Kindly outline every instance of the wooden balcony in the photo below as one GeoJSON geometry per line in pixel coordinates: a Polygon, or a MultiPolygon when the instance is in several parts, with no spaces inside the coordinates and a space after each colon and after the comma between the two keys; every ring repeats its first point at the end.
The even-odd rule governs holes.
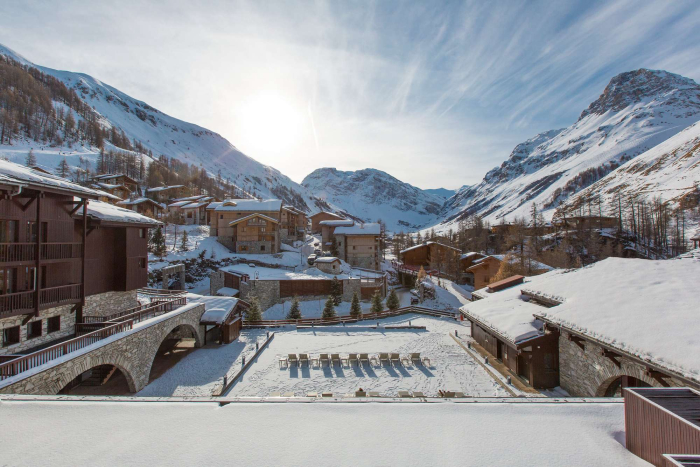
{"type": "MultiPolygon", "coordinates": [[[[81,301],[82,288],[82,284],[71,284],[51,288],[41,289],[39,293],[40,301],[39,310],[67,304],[77,303],[81,301]]],[[[30,313],[35,310],[35,303],[36,291],[25,291],[10,294],[0,295],[0,318],[4,318],[16,315],[30,313]]]]}
{"type": "MultiPolygon", "coordinates": [[[[36,261],[36,254],[37,244],[33,243],[0,243],[0,263],[12,263],[31,262],[36,261]]],[[[82,257],[82,244],[78,242],[76,243],[40,243],[41,261],[48,261],[78,259],[82,257]]]]}

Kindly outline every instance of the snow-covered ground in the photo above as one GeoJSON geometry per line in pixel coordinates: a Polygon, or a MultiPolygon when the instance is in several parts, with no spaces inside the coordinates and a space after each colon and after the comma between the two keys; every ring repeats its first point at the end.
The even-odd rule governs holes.
{"type": "MultiPolygon", "coordinates": [[[[316,318],[321,317],[326,299],[322,298],[317,300],[305,301],[300,302],[301,313],[304,318],[316,318]]],[[[281,304],[277,304],[269,308],[263,312],[263,319],[285,319],[291,307],[291,302],[288,301],[281,304]]],[[[350,310],[351,302],[340,302],[342,303],[334,308],[338,315],[346,315],[350,314],[350,310]]],[[[368,312],[372,304],[367,301],[361,301],[360,304],[364,313],[368,312]]]]}
{"type": "Polygon", "coordinates": [[[297,330],[292,327],[276,332],[274,339],[251,367],[231,389],[228,396],[267,396],[272,392],[292,392],[299,396],[304,396],[309,392],[331,392],[337,395],[353,393],[360,388],[370,391],[379,391],[382,395],[395,396],[399,390],[420,391],[429,396],[436,396],[439,390],[455,390],[474,396],[505,396],[509,395],[448,334],[457,330],[466,335],[469,331],[468,326],[450,319],[443,319],[411,314],[379,321],[381,325],[408,325],[426,326],[426,330],[402,330],[372,329],[374,322],[363,322],[345,326],[321,327],[297,330]],[[386,366],[322,366],[280,368],[279,358],[291,353],[306,353],[316,357],[321,353],[339,353],[342,357],[352,352],[375,354],[382,352],[399,352],[402,356],[416,351],[430,359],[430,365],[386,366]]]}

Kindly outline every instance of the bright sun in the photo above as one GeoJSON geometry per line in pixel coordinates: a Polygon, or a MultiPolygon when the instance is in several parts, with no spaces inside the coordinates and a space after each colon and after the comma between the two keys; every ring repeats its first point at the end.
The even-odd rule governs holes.
{"type": "Polygon", "coordinates": [[[303,128],[305,121],[304,113],[292,104],[290,100],[276,93],[264,93],[249,97],[239,108],[239,118],[242,141],[241,147],[250,151],[252,155],[256,153],[273,154],[285,151],[293,146],[302,138],[303,128]]]}

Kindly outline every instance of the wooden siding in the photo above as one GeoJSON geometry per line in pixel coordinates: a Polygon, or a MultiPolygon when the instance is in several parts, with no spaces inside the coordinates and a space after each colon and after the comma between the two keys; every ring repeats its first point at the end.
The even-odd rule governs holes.
{"type": "MultiPolygon", "coordinates": [[[[666,466],[663,454],[700,454],[700,427],[693,425],[667,410],[665,410],[631,389],[624,389],[626,446],[628,450],[645,460],[657,466],[666,466]]],[[[677,389],[646,389],[651,394],[667,393],[671,395],[690,390],[683,388],[677,389]]],[[[700,410],[700,406],[696,406],[696,410],[700,410]]]]}
{"type": "MultiPolygon", "coordinates": [[[[281,298],[297,296],[325,296],[330,295],[332,280],[280,280],[280,296],[281,298]]],[[[343,291],[343,282],[339,280],[341,292],[343,291]]]]}
{"type": "Polygon", "coordinates": [[[237,275],[226,272],[223,273],[224,277],[224,287],[232,288],[233,289],[240,290],[240,277],[237,275]]]}

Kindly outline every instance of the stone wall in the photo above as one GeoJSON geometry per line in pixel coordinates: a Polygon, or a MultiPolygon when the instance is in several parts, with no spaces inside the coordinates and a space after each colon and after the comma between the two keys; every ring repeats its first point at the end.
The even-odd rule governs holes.
{"type": "Polygon", "coordinates": [[[268,254],[277,252],[274,242],[266,241],[239,241],[236,245],[236,253],[255,254],[268,254]],[[241,250],[241,247],[247,247],[247,251],[241,250]],[[264,250],[261,250],[261,246],[265,248],[264,250]]]}
{"type": "MultiPolygon", "coordinates": [[[[584,349],[580,348],[576,343],[568,339],[569,333],[562,331],[559,338],[560,385],[571,395],[577,397],[603,397],[608,386],[619,377],[624,375],[634,377],[656,387],[663,387],[660,383],[646,374],[646,367],[634,361],[621,356],[616,358],[621,364],[620,368],[607,357],[602,356],[603,347],[588,341],[583,342],[584,349]]],[[[688,386],[681,381],[672,378],[664,380],[671,386],[688,386]]]]}
{"type": "Polygon", "coordinates": [[[131,291],[115,292],[107,292],[86,297],[86,305],[83,312],[83,316],[103,316],[112,314],[116,312],[121,311],[138,306],[137,293],[136,289],[131,291]]]}
{"type": "Polygon", "coordinates": [[[210,295],[215,296],[218,290],[224,287],[224,271],[215,271],[210,274],[210,295]]]}
{"type": "Polygon", "coordinates": [[[138,392],[148,384],[151,367],[158,349],[163,341],[179,326],[188,327],[196,337],[195,347],[200,347],[204,341],[204,327],[200,325],[199,321],[205,310],[205,304],[199,304],[184,312],[135,331],[125,333],[110,343],[28,377],[13,384],[0,388],[0,393],[11,394],[27,394],[50,395],[56,394],[79,375],[97,366],[104,365],[115,365],[126,377],[131,392],[138,392]]]}
{"type": "Polygon", "coordinates": [[[258,298],[262,311],[263,311],[278,303],[281,303],[280,294],[280,285],[278,281],[249,280],[248,284],[241,282],[240,287],[240,295],[241,299],[248,301],[251,296],[255,296],[258,298]]]}
{"type": "Polygon", "coordinates": [[[227,248],[232,251],[235,251],[235,245],[231,237],[222,236],[218,236],[217,239],[218,242],[223,245],[227,248]]]}

